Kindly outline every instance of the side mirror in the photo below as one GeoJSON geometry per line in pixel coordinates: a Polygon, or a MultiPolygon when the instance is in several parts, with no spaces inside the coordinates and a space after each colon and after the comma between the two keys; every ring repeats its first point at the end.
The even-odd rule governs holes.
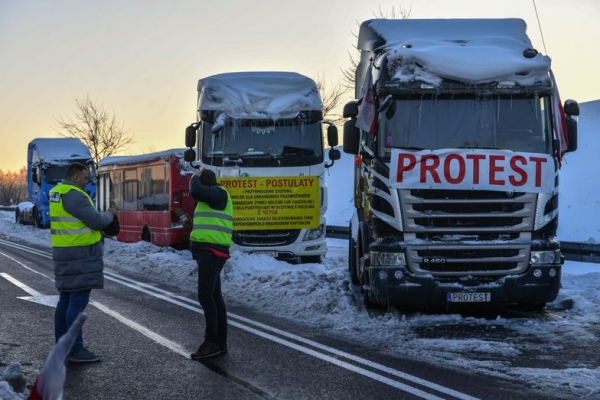
{"type": "Polygon", "coordinates": [[[333,147],[338,145],[338,131],[336,126],[334,125],[329,125],[327,129],[327,139],[329,146],[333,147]]]}
{"type": "Polygon", "coordinates": [[[350,101],[344,106],[343,111],[343,118],[353,118],[357,116],[358,114],[358,103],[355,101],[350,101]]]}
{"type": "Polygon", "coordinates": [[[195,147],[196,143],[197,132],[198,124],[192,124],[186,128],[185,135],[185,147],[191,148],[195,147]]]}
{"type": "Polygon", "coordinates": [[[36,168],[32,170],[32,181],[36,183],[39,183],[38,170],[37,168],[36,168]]]}
{"type": "Polygon", "coordinates": [[[579,116],[580,112],[579,106],[577,102],[569,99],[565,101],[564,106],[564,110],[566,115],[573,116],[579,116]]]}
{"type": "Polygon", "coordinates": [[[196,160],[196,153],[194,149],[190,148],[186,150],[185,150],[183,155],[184,157],[184,161],[192,163],[191,162],[197,161],[196,160]]]}
{"type": "Polygon", "coordinates": [[[341,154],[339,150],[334,148],[330,148],[329,151],[329,159],[333,161],[338,160],[341,158],[341,154]]]}
{"type": "Polygon", "coordinates": [[[343,151],[348,154],[352,154],[356,155],[359,153],[360,135],[360,131],[358,127],[356,127],[356,119],[352,118],[344,123],[343,134],[343,151]]]}

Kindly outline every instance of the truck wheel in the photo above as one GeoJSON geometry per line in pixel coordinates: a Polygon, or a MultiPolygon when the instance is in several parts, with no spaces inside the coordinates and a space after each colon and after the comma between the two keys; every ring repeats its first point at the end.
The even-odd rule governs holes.
{"type": "Polygon", "coordinates": [[[321,256],[303,256],[305,257],[301,257],[301,263],[321,263],[322,259],[321,256]]]}
{"type": "Polygon", "coordinates": [[[33,210],[34,223],[37,228],[42,229],[43,229],[43,227],[39,214],[38,210],[35,207],[33,210]]]}
{"type": "Polygon", "coordinates": [[[519,308],[524,311],[535,312],[541,312],[544,308],[546,305],[546,303],[519,303],[519,308]]]}
{"type": "Polygon", "coordinates": [[[348,267],[351,278],[352,284],[356,285],[360,283],[356,273],[357,269],[357,248],[356,241],[352,239],[350,232],[348,252],[348,267]]]}
{"type": "Polygon", "coordinates": [[[151,242],[151,235],[150,230],[148,226],[144,226],[141,237],[142,241],[149,242],[151,242]]]}
{"type": "Polygon", "coordinates": [[[15,211],[15,223],[20,224],[22,223],[20,219],[20,216],[19,211],[17,208],[15,211]]]}

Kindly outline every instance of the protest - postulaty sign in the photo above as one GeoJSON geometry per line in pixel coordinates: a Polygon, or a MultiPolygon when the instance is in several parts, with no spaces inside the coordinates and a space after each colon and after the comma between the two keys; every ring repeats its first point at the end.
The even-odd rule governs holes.
{"type": "Polygon", "coordinates": [[[317,228],[319,224],[320,205],[319,182],[318,177],[312,176],[288,176],[284,177],[257,177],[219,178],[219,183],[228,190],[232,198],[234,209],[234,230],[296,229],[307,228],[317,228]]]}

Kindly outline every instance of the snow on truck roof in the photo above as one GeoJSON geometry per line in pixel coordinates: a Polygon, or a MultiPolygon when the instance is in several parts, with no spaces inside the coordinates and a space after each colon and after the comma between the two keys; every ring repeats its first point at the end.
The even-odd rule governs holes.
{"type": "Polygon", "coordinates": [[[478,84],[496,82],[507,85],[531,86],[535,83],[548,81],[551,62],[549,57],[536,52],[532,53],[529,58],[524,55],[525,50],[534,48],[526,32],[526,24],[524,20],[516,18],[502,19],[405,19],[401,20],[383,19],[374,19],[363,22],[359,35],[359,49],[372,51],[379,47],[387,51],[389,63],[390,75],[394,80],[407,81],[417,80],[435,85],[439,85],[443,79],[451,79],[470,84],[478,84]]]}
{"type": "Polygon", "coordinates": [[[172,149],[149,153],[136,155],[122,156],[109,156],[105,157],[99,161],[98,166],[101,167],[106,166],[110,166],[122,164],[135,164],[145,162],[149,162],[161,159],[166,157],[170,155],[174,155],[181,160],[183,160],[183,153],[188,149],[184,148],[175,148],[177,149],[172,149]]]}
{"type": "Polygon", "coordinates": [[[323,110],[324,107],[316,83],[311,79],[295,72],[235,72],[214,75],[198,80],[198,110],[221,111],[234,118],[287,118],[295,116],[302,110],[323,110]]]}
{"type": "Polygon", "coordinates": [[[88,160],[92,158],[88,147],[76,138],[36,138],[30,142],[29,146],[36,148],[39,159],[51,164],[54,163],[58,164],[61,163],[70,162],[75,159],[82,160],[88,160]]]}

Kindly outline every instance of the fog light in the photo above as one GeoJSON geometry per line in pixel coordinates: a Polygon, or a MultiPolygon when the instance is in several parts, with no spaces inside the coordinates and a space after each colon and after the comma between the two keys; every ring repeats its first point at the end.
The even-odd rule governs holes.
{"type": "Polygon", "coordinates": [[[386,272],[384,271],[379,271],[378,276],[380,280],[387,280],[388,277],[386,272]]]}
{"type": "Polygon", "coordinates": [[[551,277],[555,277],[557,275],[557,271],[553,268],[552,267],[549,271],[549,276],[551,277]]]}
{"type": "Polygon", "coordinates": [[[535,269],[533,274],[536,278],[540,278],[542,275],[542,271],[539,269],[535,269]]]}
{"type": "Polygon", "coordinates": [[[402,271],[398,270],[396,272],[395,270],[394,276],[397,280],[401,280],[403,276],[403,275],[402,271]]]}

